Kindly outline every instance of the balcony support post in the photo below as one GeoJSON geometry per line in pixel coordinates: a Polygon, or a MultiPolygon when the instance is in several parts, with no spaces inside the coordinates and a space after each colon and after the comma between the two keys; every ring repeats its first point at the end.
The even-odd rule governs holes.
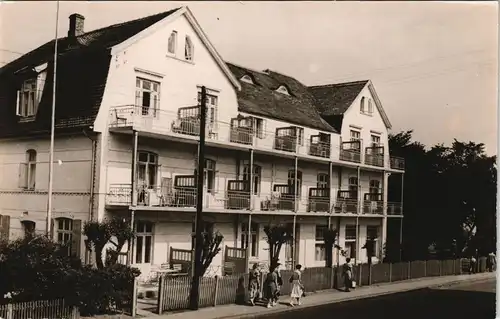
{"type": "Polygon", "coordinates": [[[399,247],[400,261],[402,260],[402,256],[403,246],[402,248],[403,240],[403,220],[404,216],[403,211],[403,204],[404,192],[403,194],[404,188],[404,173],[402,173],[401,176],[401,206],[400,211],[401,209],[400,226],[400,230],[399,247]]]}
{"type": "Polygon", "coordinates": [[[383,199],[382,197],[383,203],[383,212],[381,237],[381,241],[382,243],[379,248],[380,255],[383,259],[385,256],[383,247],[384,247],[387,241],[387,209],[388,187],[388,178],[390,174],[388,174],[384,169],[382,172],[382,185],[383,199]]]}
{"type": "MultiPolygon", "coordinates": [[[[333,182],[333,163],[331,162],[329,162],[329,186],[328,184],[329,190],[329,212],[330,214],[333,210],[333,198],[332,194],[333,182]]],[[[329,227],[330,225],[330,220],[329,222],[329,227]]]]}
{"type": "MultiPolygon", "coordinates": [[[[134,230],[135,216],[135,211],[137,204],[137,160],[138,138],[138,132],[134,130],[133,133],[133,145],[132,156],[131,179],[131,204],[132,208],[131,211],[131,215],[130,226],[132,231],[134,230]]],[[[132,260],[132,253],[134,241],[135,240],[131,239],[128,245],[128,252],[127,265],[131,266],[130,265],[132,260]]]]}
{"type": "Polygon", "coordinates": [[[292,235],[293,233],[292,240],[292,270],[294,270],[297,263],[296,249],[296,233],[297,235],[296,226],[296,221],[297,217],[295,213],[293,216],[293,224],[292,235]]]}
{"type": "Polygon", "coordinates": [[[253,149],[250,149],[250,155],[248,172],[249,176],[249,187],[250,197],[248,222],[246,238],[246,270],[248,271],[250,268],[250,258],[252,249],[251,244],[252,246],[252,241],[250,240],[252,219],[253,203],[253,174],[254,160],[254,156],[253,149]]]}
{"type": "Polygon", "coordinates": [[[300,191],[298,183],[298,175],[297,177],[298,171],[298,158],[299,157],[295,156],[294,167],[294,213],[297,213],[298,211],[298,204],[300,191]]]}
{"type": "Polygon", "coordinates": [[[357,265],[359,257],[359,245],[360,247],[359,238],[359,217],[361,213],[362,204],[361,201],[361,193],[360,172],[360,166],[358,166],[357,169],[357,180],[358,184],[357,201],[357,206],[356,223],[355,228],[356,226],[356,240],[355,261],[355,265],[357,265]]]}

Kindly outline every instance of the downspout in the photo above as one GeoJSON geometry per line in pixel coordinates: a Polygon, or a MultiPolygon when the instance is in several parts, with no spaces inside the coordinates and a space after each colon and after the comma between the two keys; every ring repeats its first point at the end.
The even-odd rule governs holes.
{"type": "MultiPolygon", "coordinates": [[[[89,135],[84,128],[83,133],[84,135],[91,140],[92,145],[91,154],[91,168],[89,194],[89,220],[94,222],[94,196],[96,177],[96,162],[97,158],[96,154],[97,140],[89,135]]],[[[85,258],[87,264],[92,264],[93,261],[91,252],[87,251],[85,258]]],[[[92,126],[88,128],[92,130],[92,126]]]]}

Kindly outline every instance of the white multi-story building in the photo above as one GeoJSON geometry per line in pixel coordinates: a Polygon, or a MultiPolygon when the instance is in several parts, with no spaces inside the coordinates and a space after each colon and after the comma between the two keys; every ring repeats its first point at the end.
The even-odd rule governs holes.
{"type": "MultiPolygon", "coordinates": [[[[368,237],[377,240],[377,258],[382,257],[385,241],[400,241],[398,226],[396,239],[386,235],[391,223],[399,225],[402,217],[401,200],[388,201],[388,176],[404,174],[404,160],[389,155],[388,134],[391,125],[371,82],[365,81],[309,87],[290,77],[270,70],[256,71],[224,61],[187,7],[84,33],[84,16],[71,14],[68,35],[58,41],[55,159],[54,170],[53,237],[60,241],[71,240],[73,252],[84,258],[84,245],[81,233],[84,221],[112,216],[132,217],[137,234],[128,260],[146,274],[155,266],[181,260],[183,251],[191,251],[196,199],[195,176],[200,125],[198,116],[201,86],[207,87],[208,99],[203,204],[203,213],[207,228],[215,228],[224,235],[223,250],[213,262],[214,272],[219,273],[233,253],[246,250],[250,262],[267,262],[268,254],[263,228],[270,223],[284,223],[295,229],[295,239],[284,248],[280,259],[287,265],[297,263],[310,267],[325,265],[325,251],[322,233],[327,226],[339,229],[339,244],[358,262],[366,261],[366,252],[361,248],[368,237]]],[[[0,196],[1,232],[13,240],[27,232],[44,232],[46,227],[49,139],[53,83],[53,40],[0,68],[0,196]]],[[[334,258],[342,262],[342,257],[336,254],[334,258]]]]}

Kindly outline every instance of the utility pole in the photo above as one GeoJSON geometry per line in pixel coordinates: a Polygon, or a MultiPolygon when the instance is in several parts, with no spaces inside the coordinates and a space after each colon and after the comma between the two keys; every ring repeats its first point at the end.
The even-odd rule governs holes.
{"type": "Polygon", "coordinates": [[[203,199],[204,177],[204,171],[205,167],[204,163],[205,141],[206,117],[207,110],[206,105],[206,89],[203,85],[201,89],[200,118],[200,135],[198,151],[197,187],[197,197],[195,230],[195,240],[194,265],[192,283],[190,297],[190,310],[198,310],[199,306],[199,296],[200,274],[202,265],[201,262],[203,243],[202,233],[203,229],[203,199]]]}
{"type": "Polygon", "coordinates": [[[54,56],[53,79],[52,105],[51,120],[51,134],[50,139],[49,162],[48,192],[47,210],[46,219],[46,234],[48,238],[51,234],[52,228],[52,214],[53,172],[54,150],[55,123],[56,94],[57,65],[58,47],[58,28],[59,6],[59,1],[57,1],[56,14],[55,41],[54,39],[54,56]]]}

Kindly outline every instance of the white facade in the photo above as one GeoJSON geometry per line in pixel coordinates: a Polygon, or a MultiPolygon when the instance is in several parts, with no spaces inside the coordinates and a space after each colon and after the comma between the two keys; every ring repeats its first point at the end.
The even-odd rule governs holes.
{"type": "MultiPolygon", "coordinates": [[[[207,176],[204,194],[204,211],[208,219],[224,236],[223,246],[242,248],[242,235],[250,216],[255,226],[249,249],[251,262],[267,262],[268,254],[263,227],[270,223],[295,223],[297,231],[294,262],[309,267],[325,265],[321,238],[317,238],[317,226],[339,228],[339,246],[350,248],[357,261],[366,261],[365,251],[361,249],[369,231],[377,238],[379,257],[385,237],[388,214],[387,191],[387,172],[401,172],[391,168],[386,150],[383,168],[340,160],[341,142],[350,139],[351,129],[360,130],[362,141],[370,141],[372,134],[380,136],[380,145],[388,146],[388,129],[373,101],[374,112],[369,115],[361,114],[359,106],[361,97],[375,100],[367,85],[345,114],[340,135],[303,126],[302,139],[294,152],[274,149],[276,129],[292,124],[239,112],[237,94],[239,83],[225,66],[187,9],[183,9],[113,48],[107,83],[99,112],[93,127],[97,135],[95,149],[90,139],[84,136],[69,136],[56,139],[55,161],[63,162],[54,166],[54,217],[64,217],[80,221],[109,216],[131,217],[131,211],[140,228],[133,248],[132,265],[141,269],[145,277],[153,267],[170,262],[169,252],[171,248],[190,250],[195,209],[187,199],[192,193],[184,194],[180,204],[176,179],[193,176],[196,168],[197,141],[199,137],[185,129],[196,126],[179,123],[180,109],[198,106],[198,91],[203,85],[216,100],[210,100],[213,110],[209,109],[206,158],[213,161],[215,168],[207,176]],[[234,142],[231,123],[238,115],[259,118],[264,122],[261,136],[254,136],[250,144],[234,142]],[[242,181],[250,161],[259,168],[258,180],[251,183],[252,191],[239,200],[228,188],[231,181],[242,181]],[[290,198],[281,197],[273,209],[269,208],[277,191],[275,186],[293,187],[295,171],[301,172],[299,191],[290,198]],[[329,154],[311,154],[310,136],[329,133],[331,142],[329,154]],[[137,206],[131,201],[133,150],[137,151],[137,206]],[[376,192],[383,194],[383,198],[374,200],[374,208],[364,205],[363,194],[376,192]],[[348,203],[338,194],[355,189],[360,197],[348,203]],[[310,191],[322,187],[330,189],[322,198],[311,198],[310,191]],[[186,40],[191,44],[188,61],[185,55],[186,40]],[[134,144],[134,133],[138,135],[136,150],[134,144]],[[152,222],[151,226],[143,226],[142,221],[152,222]],[[92,190],[94,204],[89,201],[92,190]],[[351,181],[360,177],[357,185],[351,181]]],[[[37,140],[4,140],[0,142],[0,202],[1,214],[10,216],[10,238],[21,236],[21,220],[27,216],[36,221],[36,230],[42,232],[45,228],[47,177],[48,136],[37,140]],[[19,162],[23,162],[29,149],[37,150],[36,193],[18,188],[19,162]]],[[[224,263],[224,251],[212,263],[211,274],[221,274],[224,263]]],[[[291,261],[291,247],[283,247],[280,260],[291,261]]],[[[83,257],[83,243],[79,239],[80,253],[83,257]]]]}

